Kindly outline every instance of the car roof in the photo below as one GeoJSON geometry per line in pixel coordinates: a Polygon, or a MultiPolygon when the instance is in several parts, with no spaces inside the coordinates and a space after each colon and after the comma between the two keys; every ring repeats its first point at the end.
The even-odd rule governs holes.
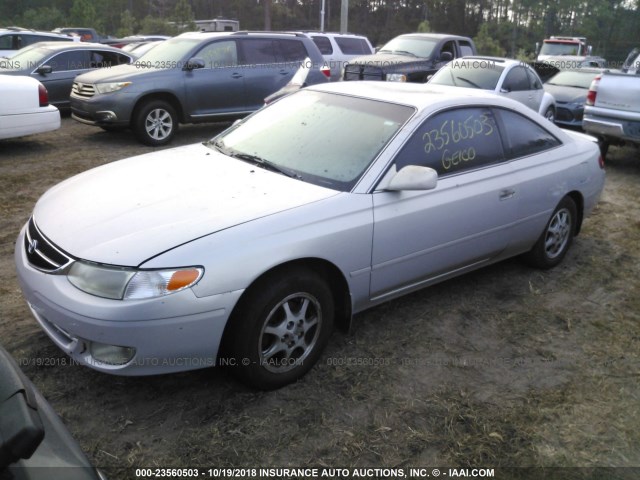
{"type": "Polygon", "coordinates": [[[328,32],[324,31],[304,30],[300,32],[302,33],[312,35],[322,35],[334,37],[342,37],[363,38],[368,38],[364,35],[353,33],[328,32]]]}
{"type": "Polygon", "coordinates": [[[38,48],[43,48],[54,51],[58,50],[81,49],[95,49],[97,48],[112,51],[118,52],[123,50],[118,48],[112,47],[108,45],[99,43],[81,42],[65,42],[53,41],[51,42],[40,42],[27,46],[30,47],[34,46],[38,48]]]}
{"type": "Polygon", "coordinates": [[[499,63],[505,66],[510,66],[515,64],[519,64],[526,65],[526,63],[520,60],[502,57],[482,56],[466,56],[455,59],[456,62],[472,60],[482,62],[482,61],[499,63]]]}
{"type": "Polygon", "coordinates": [[[406,33],[394,38],[403,37],[415,37],[420,38],[440,40],[445,39],[451,39],[468,40],[468,38],[463,36],[455,35],[451,34],[429,33],[406,33]]]}
{"type": "Polygon", "coordinates": [[[68,37],[68,35],[62,33],[47,31],[43,31],[25,28],[19,27],[7,27],[3,28],[0,28],[0,34],[5,34],[9,33],[16,34],[16,33],[21,34],[30,34],[45,35],[53,37],[68,37]]]}
{"type": "Polygon", "coordinates": [[[299,32],[266,31],[246,31],[241,31],[227,32],[186,32],[172,38],[180,38],[205,39],[218,37],[235,36],[259,36],[282,37],[290,37],[309,38],[306,34],[299,32]]]}
{"type": "Polygon", "coordinates": [[[443,107],[459,105],[488,105],[509,107],[520,112],[535,112],[522,104],[511,99],[496,95],[489,91],[456,87],[415,83],[405,83],[370,81],[359,81],[355,82],[333,82],[306,87],[305,90],[314,90],[365,98],[380,101],[407,105],[420,110],[437,110],[443,107]]]}

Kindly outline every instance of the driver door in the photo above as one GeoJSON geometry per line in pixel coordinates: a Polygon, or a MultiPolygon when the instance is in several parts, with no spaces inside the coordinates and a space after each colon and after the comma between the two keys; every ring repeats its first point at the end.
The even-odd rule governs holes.
{"type": "Polygon", "coordinates": [[[233,40],[219,40],[207,44],[192,56],[204,61],[204,68],[184,71],[184,80],[186,103],[186,110],[193,120],[219,115],[242,112],[246,112],[245,89],[245,72],[238,62],[237,42],[233,40]]]}
{"type": "Polygon", "coordinates": [[[395,166],[397,170],[409,164],[432,167],[438,172],[439,180],[435,189],[424,191],[378,191],[373,194],[374,210],[374,229],[370,294],[373,301],[382,300],[404,291],[423,286],[444,276],[487,263],[505,250],[509,243],[509,232],[515,222],[519,200],[515,176],[509,163],[505,162],[501,138],[492,111],[483,107],[446,110],[426,120],[415,132],[396,157],[395,166]]]}

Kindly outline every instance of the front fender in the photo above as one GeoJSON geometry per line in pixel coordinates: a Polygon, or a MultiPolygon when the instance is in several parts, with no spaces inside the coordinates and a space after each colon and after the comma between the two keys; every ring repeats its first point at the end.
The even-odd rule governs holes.
{"type": "Polygon", "coordinates": [[[555,111],[556,107],[556,104],[555,99],[550,93],[546,92],[544,92],[543,96],[538,113],[544,116],[545,113],[549,107],[553,107],[555,111]]]}

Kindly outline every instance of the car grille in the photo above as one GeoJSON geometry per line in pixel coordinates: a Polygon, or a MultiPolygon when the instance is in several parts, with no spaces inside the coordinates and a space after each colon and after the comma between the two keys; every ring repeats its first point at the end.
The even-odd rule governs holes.
{"type": "Polygon", "coordinates": [[[46,272],[54,272],[59,270],[71,263],[72,258],[60,250],[52,243],[40,232],[32,217],[29,221],[24,239],[24,246],[27,259],[31,266],[39,270],[46,272]]]}
{"type": "Polygon", "coordinates": [[[376,66],[368,65],[351,64],[347,64],[345,67],[344,80],[383,80],[383,72],[382,68],[376,66]]]}
{"type": "Polygon", "coordinates": [[[74,82],[72,88],[72,93],[76,95],[81,97],[90,98],[95,95],[95,88],[93,84],[85,84],[77,82],[74,82]]]}
{"type": "Polygon", "coordinates": [[[574,120],[574,116],[570,110],[568,109],[559,107],[557,110],[556,115],[556,119],[560,121],[572,121],[574,120]]]}

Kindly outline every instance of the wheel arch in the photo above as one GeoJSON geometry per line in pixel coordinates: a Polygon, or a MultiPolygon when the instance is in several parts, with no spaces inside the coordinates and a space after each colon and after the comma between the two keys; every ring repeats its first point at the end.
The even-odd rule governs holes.
{"type": "Polygon", "coordinates": [[[171,105],[175,110],[181,123],[185,121],[182,105],[178,98],[173,93],[167,92],[152,92],[140,97],[136,102],[132,111],[130,122],[134,122],[137,116],[139,109],[145,104],[151,101],[160,100],[165,101],[171,105]]]}
{"type": "Polygon", "coordinates": [[[576,206],[576,210],[577,216],[575,230],[574,235],[577,236],[580,232],[583,220],[584,214],[584,199],[582,195],[579,191],[573,191],[569,192],[566,196],[572,199],[576,206]]]}
{"type": "Polygon", "coordinates": [[[340,269],[328,260],[317,258],[302,258],[289,261],[271,268],[258,276],[244,292],[238,300],[224,330],[220,346],[222,351],[235,322],[234,314],[253,289],[259,288],[273,276],[285,274],[287,270],[298,268],[305,269],[319,275],[325,281],[332,292],[335,304],[335,324],[341,331],[349,331],[352,316],[351,297],[347,281],[340,269]]]}

